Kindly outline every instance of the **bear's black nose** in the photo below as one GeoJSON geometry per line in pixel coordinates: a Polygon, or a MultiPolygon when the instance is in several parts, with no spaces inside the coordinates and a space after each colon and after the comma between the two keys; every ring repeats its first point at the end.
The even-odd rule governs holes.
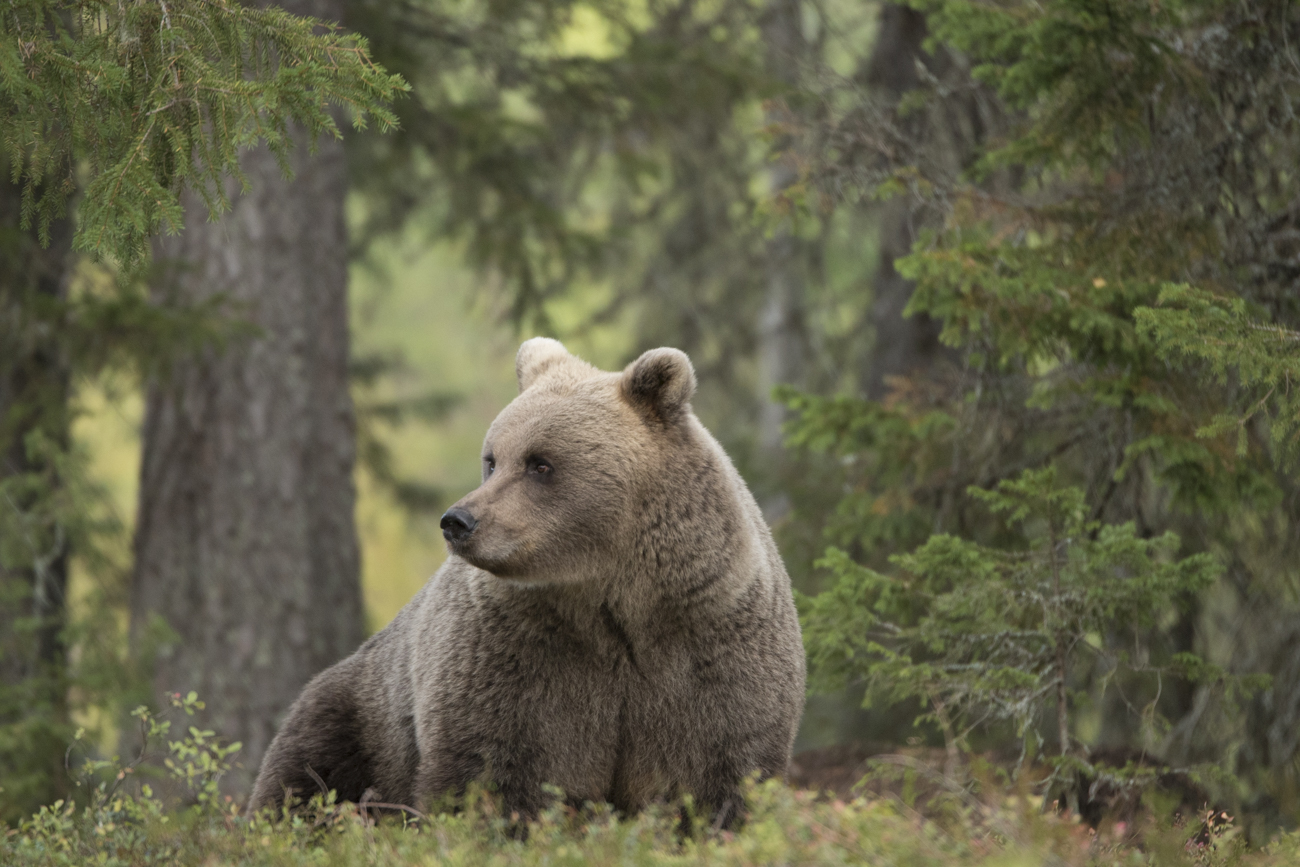
{"type": "Polygon", "coordinates": [[[440,524],[445,540],[454,543],[461,542],[471,534],[477,525],[476,519],[466,510],[453,507],[442,516],[440,524]]]}

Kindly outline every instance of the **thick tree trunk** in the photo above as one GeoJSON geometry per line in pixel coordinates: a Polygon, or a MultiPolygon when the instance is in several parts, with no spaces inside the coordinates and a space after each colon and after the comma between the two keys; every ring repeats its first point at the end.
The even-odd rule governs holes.
{"type": "MultiPolygon", "coordinates": [[[[353,650],[363,638],[358,546],[354,526],[354,417],[348,386],[347,243],[344,218],[345,166],[341,143],[323,139],[315,156],[301,143],[292,158],[295,177],[287,182],[268,150],[251,151],[242,162],[252,186],[219,221],[211,222],[197,199],[190,197],[184,234],[159,241],[155,253],[175,266],[154,292],[161,302],[172,292],[190,304],[222,294],[255,326],[256,335],[178,362],[148,389],[131,607],[133,634],[140,645],[158,616],[175,632],[157,651],[154,684],[160,706],[168,693],[196,690],[208,706],[202,724],[243,745],[240,771],[227,784],[230,791],[243,795],[286,709],[310,677],[353,650]]],[[[313,4],[292,11],[337,19],[339,10],[313,4]]]]}

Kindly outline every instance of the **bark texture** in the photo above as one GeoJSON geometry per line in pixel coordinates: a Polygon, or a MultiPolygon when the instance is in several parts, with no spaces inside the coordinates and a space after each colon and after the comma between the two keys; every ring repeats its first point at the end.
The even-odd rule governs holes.
{"type": "MultiPolygon", "coordinates": [[[[764,299],[757,325],[760,394],[759,445],[770,457],[779,457],[783,443],[781,427],[788,413],[772,399],[772,389],[779,384],[802,384],[807,353],[805,310],[811,242],[797,236],[788,221],[777,228],[767,242],[764,256],[767,269],[764,299]]],[[[797,84],[801,65],[807,62],[809,47],[802,32],[800,3],[789,0],[772,0],[765,9],[762,21],[769,75],[790,88],[797,84]]],[[[772,195],[780,195],[799,179],[792,156],[782,155],[769,169],[767,182],[772,195]]],[[[794,114],[778,99],[769,104],[766,120],[774,127],[795,122],[794,114]]],[[[779,155],[789,147],[789,136],[779,136],[772,146],[779,155]]]]}
{"type": "MultiPolygon", "coordinates": [[[[315,156],[302,143],[293,155],[294,179],[287,182],[269,151],[251,151],[242,163],[253,187],[219,221],[211,222],[198,199],[188,201],[185,232],[158,242],[156,254],[174,266],[154,291],[161,302],[172,291],[188,303],[223,293],[256,328],[255,336],[180,361],[148,388],[131,609],[133,632],[139,641],[158,616],[176,633],[157,650],[154,685],[158,702],[169,692],[196,690],[208,706],[202,724],[243,745],[240,771],[229,780],[230,792],[245,793],[286,709],[310,677],[354,650],[364,636],[358,550],[354,526],[354,415],[348,388],[347,244],[344,218],[345,166],[341,143],[323,139],[315,156]]],[[[290,10],[337,20],[339,10],[330,4],[309,3],[290,10]]]]}
{"type": "MultiPolygon", "coordinates": [[[[773,399],[773,389],[779,385],[805,386],[809,352],[806,312],[810,265],[818,253],[817,242],[798,236],[788,222],[778,227],[765,245],[764,258],[766,269],[763,302],[756,325],[758,372],[758,448],[764,465],[773,469],[772,478],[778,478],[788,471],[789,459],[783,447],[784,439],[782,428],[790,413],[773,399]]],[[[811,49],[802,31],[801,4],[790,0],[773,0],[765,7],[762,24],[769,72],[776,81],[794,87],[811,49]]],[[[768,187],[775,196],[781,194],[799,179],[793,158],[786,154],[773,163],[768,173],[768,187]]],[[[783,484],[760,494],[760,504],[768,523],[778,521],[788,513],[792,504],[783,484]]],[[[795,115],[779,100],[772,101],[767,112],[768,123],[774,126],[793,123],[795,115]]],[[[789,136],[780,136],[773,144],[773,152],[780,153],[789,147],[789,136]]]]}
{"type": "MultiPolygon", "coordinates": [[[[869,320],[875,337],[862,378],[862,390],[868,399],[881,400],[890,392],[889,379],[927,370],[941,360],[954,360],[954,354],[939,342],[940,324],[923,313],[904,318],[903,313],[915,286],[896,271],[894,260],[910,253],[919,228],[913,203],[901,198],[892,200],[880,209],[879,264],[872,282],[873,299],[869,320]]],[[[922,48],[928,33],[923,13],[903,5],[886,4],[881,7],[877,42],[861,74],[868,89],[894,107],[906,93],[922,86],[917,64],[923,64],[936,79],[945,79],[954,73],[953,61],[941,47],[933,56],[922,48]]],[[[980,112],[972,100],[949,99],[942,109],[915,113],[897,121],[919,145],[938,152],[940,160],[958,167],[970,158],[972,146],[986,135],[980,112]]]]}
{"type": "MultiPolygon", "coordinates": [[[[894,260],[908,254],[915,239],[915,228],[909,203],[894,199],[881,210],[879,265],[872,283],[873,299],[869,320],[874,330],[874,339],[863,384],[864,395],[871,400],[882,400],[889,391],[887,378],[908,374],[932,364],[941,349],[938,339],[939,324],[924,315],[905,318],[903,312],[914,288],[913,283],[902,277],[894,267],[894,260]]],[[[887,4],[882,7],[876,46],[867,62],[866,84],[893,103],[920,84],[916,67],[927,32],[923,14],[902,5],[887,4]]]]}

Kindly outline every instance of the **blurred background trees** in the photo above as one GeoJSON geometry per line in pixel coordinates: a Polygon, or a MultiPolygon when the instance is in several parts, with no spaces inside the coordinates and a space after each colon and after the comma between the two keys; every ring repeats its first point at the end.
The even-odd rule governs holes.
{"type": "MultiPolygon", "coordinates": [[[[132,675],[107,675],[98,693],[66,679],[102,646],[122,671],[149,664],[157,688],[204,690],[211,721],[245,743],[249,771],[296,686],[361,638],[349,465],[354,447],[367,626],[383,625],[443,556],[431,514],[476,484],[476,451],[486,423],[513,393],[510,362],[518,337],[546,332],[607,369],[661,343],[689,351],[701,380],[697,409],[755,487],[801,591],[843,604],[806,603],[805,629],[832,694],[811,702],[800,746],[849,741],[945,743],[943,722],[924,690],[859,711],[864,687],[905,653],[911,674],[940,660],[872,630],[883,620],[907,632],[945,621],[938,574],[960,577],[926,540],[951,537],[989,564],[1079,555],[1078,576],[1106,569],[1117,593],[1185,558],[1213,559],[1223,574],[1144,596],[1151,610],[1089,624],[1036,712],[971,730],[967,749],[1066,752],[1084,769],[1098,748],[1127,748],[1161,761],[1220,768],[1219,797],[1246,805],[1263,828],[1296,818],[1300,723],[1292,361],[1297,343],[1296,107],[1300,14],[1281,0],[969,2],[621,2],[368,0],[291,10],[338,18],[413,89],[391,105],[401,129],[277,152],[296,169],[292,183],[278,176],[274,149],[242,155],[249,191],[223,186],[233,210],[216,224],[191,200],[182,235],[162,240],[148,304],[133,273],[116,292],[168,327],[115,332],[114,318],[86,319],[81,335],[170,348],[112,378],[68,360],[5,380],[49,396],[48,451],[11,451],[36,416],[5,408],[9,473],[32,479],[28,503],[65,489],[39,461],[85,453],[83,476],[118,488],[95,506],[80,493],[46,521],[56,559],[25,555],[5,523],[5,568],[24,577],[3,610],[46,635],[18,632],[3,664],[54,654],[44,702],[67,720],[103,722],[106,750],[132,675]],[[1060,552],[1044,551],[1044,514],[1005,522],[989,510],[988,490],[1045,470],[1073,504],[1060,552]],[[133,445],[142,389],[149,394],[132,560],[114,545],[104,502],[133,513],[133,445]],[[69,567],[73,617],[30,619],[33,607],[69,567]],[[75,612],[126,612],[130,595],[135,645],[111,628],[75,612]],[[1148,562],[1113,557],[1110,532],[1149,552],[1148,562]],[[76,588],[116,587],[94,604],[76,588]]],[[[43,248],[14,209],[21,312],[28,323],[82,266],[54,220],[43,248]]],[[[974,691],[965,710],[980,720],[995,693],[974,691]]],[[[6,788],[13,812],[46,795],[6,788]]],[[[10,715],[0,740],[5,756],[23,729],[10,715]]],[[[57,759],[21,772],[38,783],[58,771],[57,759]]]]}

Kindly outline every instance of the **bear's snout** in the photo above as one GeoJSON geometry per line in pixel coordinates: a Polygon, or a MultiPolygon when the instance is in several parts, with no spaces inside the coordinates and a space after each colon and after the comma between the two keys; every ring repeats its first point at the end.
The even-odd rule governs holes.
{"type": "Polygon", "coordinates": [[[463,508],[453,507],[442,516],[440,524],[444,537],[449,543],[456,544],[464,541],[474,530],[478,523],[472,514],[463,508]]]}

